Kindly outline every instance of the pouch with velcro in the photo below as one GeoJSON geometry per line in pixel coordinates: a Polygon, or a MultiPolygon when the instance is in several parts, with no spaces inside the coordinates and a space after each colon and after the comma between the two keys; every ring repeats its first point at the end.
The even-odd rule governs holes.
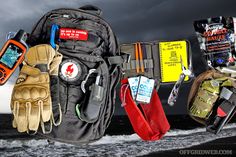
{"type": "MultiPolygon", "coordinates": [[[[156,80],[162,84],[170,83],[174,83],[178,80],[180,75],[182,71],[181,60],[182,58],[183,64],[186,68],[191,69],[192,67],[190,43],[185,40],[178,41],[170,41],[166,42],[164,41],[142,42],[135,43],[125,44],[120,45],[120,53],[130,54],[130,58],[129,62],[125,62],[122,66],[123,70],[123,78],[127,78],[142,75],[156,80]],[[143,71],[142,69],[143,66],[143,71]]],[[[187,76],[185,80],[186,81],[190,80],[187,76]]]]}
{"type": "Polygon", "coordinates": [[[236,86],[235,81],[236,80],[223,73],[221,73],[215,70],[209,70],[205,72],[204,72],[197,77],[194,81],[193,83],[188,97],[187,110],[191,118],[200,123],[204,125],[208,125],[209,120],[216,115],[216,110],[220,103],[220,93],[222,89],[222,87],[226,87],[228,88],[232,87],[235,88],[236,86]]]}

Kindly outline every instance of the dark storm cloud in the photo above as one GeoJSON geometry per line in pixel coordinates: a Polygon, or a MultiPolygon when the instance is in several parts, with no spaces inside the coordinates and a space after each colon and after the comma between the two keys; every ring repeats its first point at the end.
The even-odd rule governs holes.
{"type": "Polygon", "coordinates": [[[92,4],[101,8],[104,12],[103,16],[111,25],[121,42],[128,42],[140,40],[151,40],[160,39],[167,40],[165,39],[187,38],[194,35],[192,24],[193,20],[212,16],[227,15],[234,15],[235,6],[233,0],[224,1],[222,0],[217,1],[213,0],[200,0],[196,1],[192,0],[118,0],[39,0],[41,1],[27,0],[20,1],[18,0],[3,1],[0,7],[0,18],[1,22],[0,29],[0,38],[1,44],[4,40],[5,36],[7,32],[16,30],[22,28],[29,32],[30,32],[33,25],[43,14],[52,9],[64,7],[70,7],[77,8],[85,4],[92,4]]]}
{"type": "Polygon", "coordinates": [[[196,1],[190,0],[176,0],[154,1],[142,1],[143,3],[132,0],[128,2],[124,1],[117,3],[116,8],[109,8],[115,12],[118,18],[111,20],[114,27],[115,31],[122,42],[127,40],[127,42],[141,40],[150,40],[161,39],[166,40],[182,38],[188,38],[195,35],[192,24],[194,20],[213,16],[226,15],[235,15],[235,8],[234,1],[221,1],[207,0],[209,1],[201,0],[196,1]]]}

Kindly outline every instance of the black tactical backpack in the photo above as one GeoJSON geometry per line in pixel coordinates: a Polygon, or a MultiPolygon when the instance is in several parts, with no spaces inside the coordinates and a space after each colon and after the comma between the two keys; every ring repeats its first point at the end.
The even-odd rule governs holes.
{"type": "Polygon", "coordinates": [[[60,114],[56,108],[57,103],[60,103],[62,112],[62,121],[60,125],[53,128],[51,133],[45,136],[49,138],[64,142],[73,143],[85,143],[96,140],[102,137],[111,120],[111,118],[114,112],[116,94],[115,89],[120,79],[121,70],[119,65],[125,60],[118,53],[118,46],[116,38],[110,26],[101,17],[101,10],[93,6],[85,6],[78,9],[65,9],[67,8],[53,10],[44,15],[38,22],[31,32],[28,43],[32,46],[45,43],[50,43],[51,38],[52,25],[56,25],[63,30],[59,35],[56,30],[55,37],[55,42],[59,47],[59,52],[64,56],[59,70],[59,82],[51,82],[51,84],[57,84],[60,88],[51,88],[53,103],[54,118],[58,118],[60,114]],[[63,36],[62,32],[69,39],[58,39],[58,36],[63,36]],[[83,30],[78,35],[78,41],[73,33],[83,30]],[[70,38],[71,33],[75,38],[71,39],[70,38]],[[59,99],[56,95],[59,90],[59,99]],[[66,33],[69,28],[69,35],[66,33]]]}

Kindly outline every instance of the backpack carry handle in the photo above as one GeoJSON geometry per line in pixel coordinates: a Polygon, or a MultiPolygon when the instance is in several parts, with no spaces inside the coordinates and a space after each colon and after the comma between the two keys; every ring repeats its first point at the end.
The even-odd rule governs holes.
{"type": "Polygon", "coordinates": [[[100,16],[102,15],[102,10],[99,8],[92,5],[86,5],[79,8],[80,9],[81,9],[85,11],[87,11],[93,14],[100,16]]]}

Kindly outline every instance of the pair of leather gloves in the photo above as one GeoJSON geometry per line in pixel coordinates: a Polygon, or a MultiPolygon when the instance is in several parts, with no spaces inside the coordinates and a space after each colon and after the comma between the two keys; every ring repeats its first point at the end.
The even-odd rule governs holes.
{"type": "Polygon", "coordinates": [[[11,104],[11,109],[14,117],[13,122],[13,127],[17,128],[18,132],[26,132],[30,133],[32,132],[36,133],[40,125],[43,133],[47,133],[51,132],[53,123],[56,126],[61,123],[61,109],[59,101],[58,76],[59,65],[62,59],[62,55],[55,49],[53,49],[50,45],[42,44],[30,48],[25,57],[22,68],[13,90],[11,104]]]}

